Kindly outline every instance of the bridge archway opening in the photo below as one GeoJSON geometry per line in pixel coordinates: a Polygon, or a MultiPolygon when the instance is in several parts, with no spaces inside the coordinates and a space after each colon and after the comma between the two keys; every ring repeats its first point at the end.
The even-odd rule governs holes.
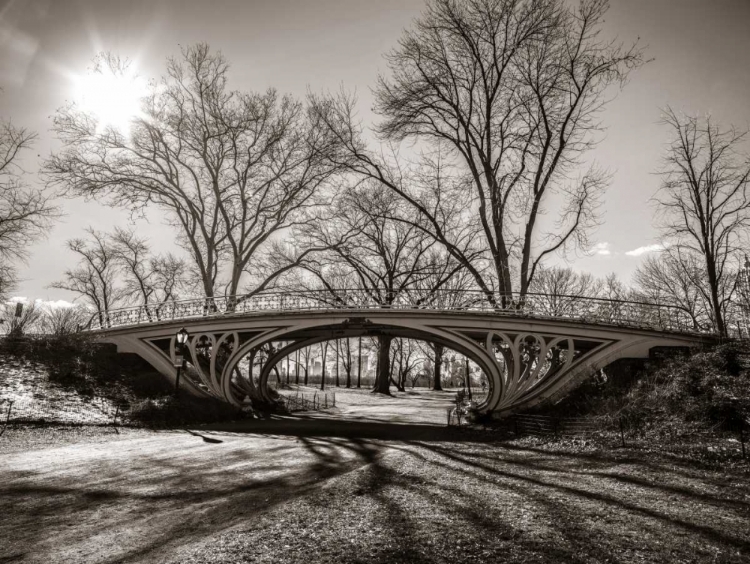
{"type": "MultiPolygon", "coordinates": [[[[393,384],[389,386],[393,395],[403,399],[411,396],[425,404],[441,403],[441,421],[445,421],[445,407],[450,405],[457,390],[468,385],[471,389],[473,398],[481,409],[494,396],[499,396],[502,382],[497,371],[497,366],[486,353],[483,342],[484,334],[467,335],[393,324],[360,324],[344,322],[296,328],[246,342],[233,356],[233,361],[224,368],[223,378],[234,378],[230,389],[238,393],[234,398],[239,404],[245,399],[240,390],[243,384],[237,380],[243,376],[247,377],[249,370],[236,370],[236,366],[249,366],[248,359],[259,350],[265,350],[262,368],[258,362],[254,363],[253,382],[246,382],[265,402],[277,401],[277,394],[322,393],[321,386],[329,393],[338,393],[337,400],[354,393],[369,394],[377,372],[374,340],[385,337],[392,339],[390,356],[393,380],[402,384],[402,390],[393,384]],[[414,376],[414,382],[398,377],[399,355],[403,353],[403,347],[421,347],[423,351],[412,351],[412,357],[422,356],[421,361],[430,355],[425,353],[433,344],[442,347],[444,352],[443,375],[444,389],[432,393],[433,372],[424,370],[421,377],[414,376]],[[358,354],[352,350],[361,338],[367,350],[360,389],[355,388],[358,354]],[[349,343],[349,369],[352,374],[351,389],[344,386],[346,367],[342,358],[346,353],[345,341],[349,343]],[[323,382],[322,358],[325,347],[327,354],[326,378],[323,382]],[[300,372],[300,366],[307,364],[307,386],[304,386],[304,369],[300,372]],[[339,374],[339,387],[334,386],[337,365],[339,374]],[[290,371],[301,377],[299,386],[290,371]],[[468,363],[471,377],[466,380],[465,373],[468,363]],[[315,350],[314,361],[308,356],[311,349],[315,350]],[[286,367],[298,366],[296,372],[286,367]],[[336,342],[340,351],[336,355],[336,342]]],[[[412,372],[423,369],[413,360],[412,372]]]]}

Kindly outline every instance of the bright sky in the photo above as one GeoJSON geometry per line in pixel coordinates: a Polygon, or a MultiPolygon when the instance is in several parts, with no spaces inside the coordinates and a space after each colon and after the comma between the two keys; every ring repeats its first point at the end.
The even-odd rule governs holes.
{"type": "MultiPolygon", "coordinates": [[[[359,92],[362,116],[368,117],[371,100],[369,89],[384,66],[382,57],[422,8],[423,0],[259,0],[253,1],[203,0],[157,1],[151,0],[0,0],[0,116],[39,132],[39,142],[25,164],[29,182],[36,182],[35,167],[56,145],[50,130],[53,111],[76,95],[76,77],[84,76],[95,54],[106,49],[133,60],[139,74],[147,79],[161,75],[167,55],[179,54],[179,46],[204,41],[223,52],[232,65],[231,86],[238,89],[263,90],[270,86],[302,98],[307,90],[338,89],[340,85],[359,92]]],[[[603,116],[608,133],[593,155],[598,163],[615,174],[605,201],[603,223],[595,235],[598,253],[575,260],[573,267],[601,276],[614,271],[628,282],[636,265],[647,254],[636,251],[660,242],[652,223],[655,209],[648,203],[660,184],[656,172],[668,133],[658,122],[661,108],[667,104],[690,113],[711,113],[717,121],[743,128],[750,124],[750,0],[613,0],[607,20],[607,32],[628,41],[639,36],[655,60],[637,72],[603,116]]],[[[23,281],[17,293],[31,298],[73,299],[68,292],[45,288],[75,262],[74,256],[63,247],[67,239],[81,235],[86,226],[104,230],[128,223],[128,215],[94,202],[62,200],[66,215],[46,240],[35,245],[29,265],[20,269],[23,281]]],[[[139,232],[149,237],[156,251],[170,250],[171,235],[155,212],[148,223],[139,223],[139,232]]]]}

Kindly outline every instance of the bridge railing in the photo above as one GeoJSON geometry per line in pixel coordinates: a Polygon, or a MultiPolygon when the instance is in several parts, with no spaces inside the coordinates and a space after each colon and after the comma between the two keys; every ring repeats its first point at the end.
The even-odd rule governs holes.
{"type": "Polygon", "coordinates": [[[647,328],[665,331],[698,333],[709,332],[701,327],[684,311],[673,306],[657,304],[576,296],[536,294],[516,295],[504,295],[474,291],[454,291],[444,290],[429,292],[406,291],[395,294],[377,294],[360,290],[269,292],[225,297],[199,298],[125,308],[94,314],[87,328],[91,330],[101,330],[166,321],[269,312],[291,312],[341,310],[380,310],[384,309],[495,313],[499,315],[571,320],[597,324],[608,324],[647,328]]]}

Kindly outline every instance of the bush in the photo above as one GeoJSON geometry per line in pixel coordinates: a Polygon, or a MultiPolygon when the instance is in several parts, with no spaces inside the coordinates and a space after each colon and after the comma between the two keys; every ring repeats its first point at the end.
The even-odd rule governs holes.
{"type": "Polygon", "coordinates": [[[191,396],[175,398],[171,395],[159,398],[145,399],[133,404],[127,415],[127,419],[132,423],[168,427],[199,423],[206,423],[231,420],[239,418],[241,414],[238,409],[217,400],[195,398],[191,396]]]}
{"type": "Polygon", "coordinates": [[[743,367],[741,360],[744,355],[750,356],[750,349],[746,343],[731,342],[693,355],[687,358],[670,360],[653,372],[649,379],[641,380],[629,394],[628,411],[640,411],[655,416],[676,418],[706,426],[716,426],[726,429],[733,427],[741,420],[750,421],[750,372],[743,367]]]}
{"type": "Polygon", "coordinates": [[[698,428],[735,429],[742,419],[750,424],[750,372],[744,364],[745,359],[750,360],[750,343],[732,342],[684,356],[677,356],[639,365],[636,361],[618,361],[618,365],[606,368],[603,375],[592,377],[557,405],[544,411],[561,416],[594,415],[616,415],[622,418],[628,426],[640,427],[648,421],[672,422],[676,425],[688,424],[698,428]]]}

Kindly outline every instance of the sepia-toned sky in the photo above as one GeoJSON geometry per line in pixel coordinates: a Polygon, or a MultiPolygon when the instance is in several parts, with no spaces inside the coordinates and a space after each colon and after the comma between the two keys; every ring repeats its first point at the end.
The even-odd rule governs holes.
{"type": "MultiPolygon", "coordinates": [[[[24,161],[30,183],[37,182],[35,170],[41,159],[57,146],[50,129],[52,113],[73,96],[75,77],[85,74],[95,54],[106,49],[133,60],[140,75],[150,79],[163,73],[165,57],[179,53],[179,46],[204,41],[223,52],[231,64],[231,88],[261,91],[271,86],[301,98],[308,92],[343,87],[359,92],[361,117],[369,119],[370,91],[378,72],[386,69],[381,55],[397,42],[401,32],[422,9],[423,0],[117,0],[0,0],[0,116],[40,133],[35,149],[24,161]]],[[[614,175],[603,208],[603,224],[594,235],[597,245],[592,255],[575,259],[572,266],[601,276],[613,271],[628,282],[636,265],[659,240],[653,225],[654,210],[649,201],[659,186],[658,167],[668,133],[659,123],[660,111],[666,104],[688,113],[709,113],[720,123],[746,129],[750,124],[750,0],[612,0],[605,31],[627,42],[639,36],[653,62],[638,70],[603,115],[607,135],[591,156],[614,175]]],[[[46,240],[34,245],[28,266],[22,267],[19,297],[72,300],[71,293],[46,288],[76,260],[64,247],[66,240],[80,235],[86,226],[104,230],[129,223],[128,214],[93,202],[66,200],[60,202],[66,215],[46,240]]],[[[149,237],[155,251],[171,250],[173,237],[155,212],[138,224],[139,232],[149,237]]]]}

